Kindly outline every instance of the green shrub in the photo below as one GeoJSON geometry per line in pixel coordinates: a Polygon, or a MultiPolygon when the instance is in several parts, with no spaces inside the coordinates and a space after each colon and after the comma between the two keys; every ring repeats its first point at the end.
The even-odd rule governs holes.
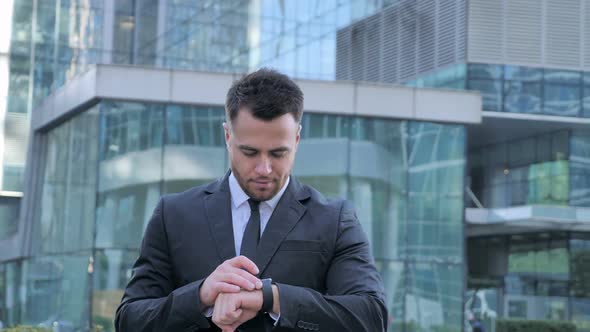
{"type": "Polygon", "coordinates": [[[38,327],[24,326],[18,326],[10,328],[2,329],[1,328],[0,332],[52,332],[52,329],[38,327]]]}
{"type": "Polygon", "coordinates": [[[496,332],[576,332],[576,326],[570,322],[556,321],[548,321],[504,320],[498,320],[496,327],[496,332]]]}
{"type": "MultiPolygon", "coordinates": [[[[16,327],[1,329],[0,328],[0,332],[52,332],[54,331],[50,328],[35,327],[29,326],[16,326],[16,327]]],[[[101,332],[103,331],[102,327],[98,326],[92,329],[92,332],[101,332]]]]}

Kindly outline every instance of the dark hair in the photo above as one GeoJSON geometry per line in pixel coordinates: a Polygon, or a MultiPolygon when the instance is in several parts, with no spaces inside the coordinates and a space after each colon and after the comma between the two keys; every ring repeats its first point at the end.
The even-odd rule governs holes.
{"type": "Polygon", "coordinates": [[[250,111],[255,118],[268,121],[288,113],[291,113],[296,122],[300,122],[303,110],[303,94],[300,88],[287,76],[275,70],[266,68],[262,68],[249,74],[234,82],[232,86],[227,93],[225,106],[226,116],[232,122],[237,116],[240,108],[245,107],[250,111]]]}

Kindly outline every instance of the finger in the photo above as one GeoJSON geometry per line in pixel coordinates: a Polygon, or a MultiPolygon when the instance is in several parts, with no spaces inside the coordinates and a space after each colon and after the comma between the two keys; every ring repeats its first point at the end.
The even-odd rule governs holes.
{"type": "Polygon", "coordinates": [[[240,286],[220,281],[219,281],[214,284],[214,288],[217,293],[236,293],[241,291],[241,290],[240,286]]]}
{"type": "Polygon", "coordinates": [[[228,264],[232,266],[232,267],[239,268],[243,269],[254,275],[258,275],[259,274],[259,270],[255,263],[246,257],[244,256],[237,256],[225,262],[228,264]]]}
{"type": "Polygon", "coordinates": [[[249,290],[253,290],[254,288],[258,289],[262,288],[262,283],[259,278],[242,269],[231,267],[227,270],[227,273],[233,273],[238,275],[242,277],[247,280],[255,286],[251,289],[247,289],[249,290]]]}
{"type": "Polygon", "coordinates": [[[227,272],[229,273],[224,273],[220,275],[218,281],[238,286],[243,289],[248,290],[253,290],[255,287],[255,283],[253,283],[241,275],[237,273],[227,272]]]}

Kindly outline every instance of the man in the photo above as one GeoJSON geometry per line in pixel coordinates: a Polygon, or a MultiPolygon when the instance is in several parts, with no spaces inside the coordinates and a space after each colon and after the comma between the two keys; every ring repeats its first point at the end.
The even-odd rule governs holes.
{"type": "Polygon", "coordinates": [[[177,194],[167,195],[160,200],[146,229],[139,257],[134,266],[134,272],[116,314],[115,326],[118,332],[171,331],[337,331],[372,332],[385,331],[387,318],[382,282],[374,266],[367,239],[350,204],[342,201],[328,201],[317,191],[300,183],[290,175],[300,138],[303,95],[298,86],[286,76],[272,70],[262,69],[235,82],[228,92],[226,102],[225,139],[232,168],[221,180],[177,194]]]}

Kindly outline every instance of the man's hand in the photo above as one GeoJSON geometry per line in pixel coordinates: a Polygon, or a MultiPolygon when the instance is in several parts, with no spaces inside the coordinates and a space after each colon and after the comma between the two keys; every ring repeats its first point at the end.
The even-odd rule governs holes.
{"type": "Polygon", "coordinates": [[[238,293],[223,293],[219,294],[214,306],[214,311],[212,319],[215,324],[225,332],[234,332],[239,326],[255,317],[262,307],[263,300],[262,291],[258,290],[252,291],[242,291],[238,293]]]}
{"type": "Polygon", "coordinates": [[[220,293],[237,293],[243,290],[252,291],[262,288],[262,282],[255,276],[260,272],[255,264],[245,256],[238,256],[224,262],[215,269],[205,280],[201,286],[199,293],[201,304],[205,307],[210,307],[215,303],[217,298],[220,293]]]}

